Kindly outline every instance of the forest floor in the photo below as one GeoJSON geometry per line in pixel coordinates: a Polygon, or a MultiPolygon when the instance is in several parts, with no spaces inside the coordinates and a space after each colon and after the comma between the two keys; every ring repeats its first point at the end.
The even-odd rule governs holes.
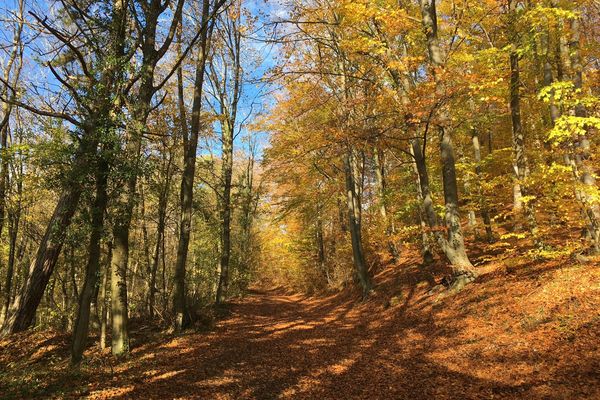
{"type": "Polygon", "coordinates": [[[141,326],[132,331],[132,354],[121,363],[93,348],[86,352],[86,363],[77,371],[68,368],[68,334],[53,332],[34,332],[0,341],[0,398],[185,399],[600,399],[600,270],[598,262],[581,263],[570,257],[546,262],[533,262],[525,258],[514,258],[501,263],[485,263],[476,282],[455,295],[431,294],[416,259],[405,258],[398,264],[381,269],[375,276],[376,290],[368,301],[360,301],[359,295],[350,290],[325,297],[311,297],[289,294],[281,290],[257,291],[231,304],[228,313],[209,330],[174,336],[141,326]]]}

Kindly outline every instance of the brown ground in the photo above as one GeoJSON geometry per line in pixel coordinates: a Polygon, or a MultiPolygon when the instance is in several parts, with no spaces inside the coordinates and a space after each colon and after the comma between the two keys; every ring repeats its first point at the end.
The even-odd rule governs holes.
{"type": "Polygon", "coordinates": [[[0,341],[0,398],[66,398],[87,397],[95,399],[411,399],[600,399],[600,270],[596,263],[581,265],[569,258],[540,264],[514,260],[508,264],[486,266],[477,282],[453,297],[426,296],[428,288],[413,260],[403,260],[402,265],[385,269],[376,276],[377,290],[368,302],[361,302],[350,292],[328,297],[312,298],[286,294],[280,291],[260,291],[233,303],[229,314],[209,332],[191,333],[177,337],[140,330],[133,332],[134,348],[130,359],[120,364],[94,350],[87,354],[88,363],[78,372],[67,370],[68,339],[66,335],[46,332],[29,334],[0,341]]]}

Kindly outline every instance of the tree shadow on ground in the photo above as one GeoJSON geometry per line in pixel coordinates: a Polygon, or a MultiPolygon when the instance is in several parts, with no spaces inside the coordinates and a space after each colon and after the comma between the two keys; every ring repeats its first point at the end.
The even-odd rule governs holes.
{"type": "Polygon", "coordinates": [[[508,337],[515,333],[513,345],[493,336],[503,324],[485,330],[491,322],[476,320],[486,314],[476,314],[477,305],[484,302],[481,313],[501,307],[501,299],[507,290],[492,282],[472,286],[454,297],[437,300],[433,297],[424,298],[421,282],[413,277],[394,280],[402,283],[394,293],[403,292],[401,303],[388,309],[375,300],[362,303],[333,296],[322,299],[271,293],[256,293],[243,301],[232,305],[232,317],[219,323],[215,331],[205,335],[189,334],[155,347],[145,346],[133,352],[134,360],[119,373],[130,378],[118,385],[127,390],[111,398],[281,399],[480,399],[491,398],[514,399],[542,399],[599,398],[598,375],[598,346],[591,340],[599,327],[599,319],[577,327],[571,335],[572,341],[559,339],[534,345],[516,318],[503,334],[508,337]]]}

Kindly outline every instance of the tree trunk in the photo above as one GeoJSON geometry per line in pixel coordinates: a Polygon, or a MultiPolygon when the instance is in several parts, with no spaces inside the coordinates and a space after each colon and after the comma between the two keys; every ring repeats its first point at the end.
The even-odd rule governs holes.
{"type": "Polygon", "coordinates": [[[362,215],[360,194],[362,194],[356,150],[349,148],[344,158],[346,182],[346,185],[349,228],[351,236],[353,255],[353,259],[357,277],[363,292],[363,296],[367,296],[372,288],[372,285],[365,259],[362,241],[361,215],[362,215]]]}
{"type": "Polygon", "coordinates": [[[517,51],[517,46],[518,38],[514,26],[514,20],[516,17],[516,9],[517,5],[515,0],[509,0],[510,24],[510,32],[512,49],[510,53],[510,107],[512,126],[512,133],[514,161],[513,164],[515,175],[513,191],[513,210],[516,219],[523,211],[526,218],[529,230],[535,243],[538,248],[543,248],[544,244],[538,234],[538,230],[533,203],[533,199],[529,198],[529,191],[524,184],[529,174],[528,162],[526,157],[525,140],[521,119],[520,94],[521,81],[520,80],[519,55],[517,51]],[[522,198],[526,199],[525,203],[522,198]]]}
{"type": "Polygon", "coordinates": [[[88,335],[90,314],[90,306],[96,288],[99,271],[101,252],[101,241],[104,228],[104,215],[106,211],[108,200],[107,188],[109,169],[109,165],[103,154],[99,154],[99,158],[96,173],[96,193],[91,212],[91,231],[85,280],[81,293],[79,301],[79,307],[73,335],[71,354],[71,364],[77,364],[81,361],[86,344],[88,335]]]}
{"type": "Polygon", "coordinates": [[[85,171],[88,164],[88,156],[96,146],[95,142],[91,143],[87,133],[82,140],[71,167],[69,183],[66,184],[51,217],[37,252],[36,257],[31,265],[22,291],[15,299],[9,316],[5,319],[0,336],[25,330],[34,322],[36,311],[53,271],[63,245],[66,233],[77,207],[82,190],[81,171],[85,171]]]}
{"type": "Polygon", "coordinates": [[[399,257],[399,252],[396,244],[393,238],[395,231],[394,226],[388,215],[386,177],[384,151],[375,147],[374,150],[373,159],[375,166],[375,173],[377,193],[379,204],[379,210],[385,229],[385,235],[388,236],[388,243],[387,243],[390,255],[395,260],[399,257]]]}
{"type": "MultiPolygon", "coordinates": [[[[574,173],[579,176],[580,183],[590,188],[596,189],[596,181],[594,172],[588,161],[590,157],[590,142],[587,134],[579,136],[574,146],[576,153],[574,159],[576,168],[574,173]]],[[[569,44],[570,62],[572,70],[572,79],[575,89],[583,89],[583,68],[580,50],[580,22],[579,17],[571,19],[571,36],[569,44]]],[[[593,253],[600,254],[600,206],[596,203],[590,201],[584,190],[582,190],[580,195],[587,221],[586,225],[587,235],[591,239],[593,253]]],[[[583,104],[579,104],[575,106],[575,115],[578,117],[588,117],[587,110],[583,104]]]]}
{"type": "Polygon", "coordinates": [[[486,238],[489,243],[493,243],[493,234],[490,215],[487,201],[483,193],[481,181],[483,179],[482,175],[481,160],[481,147],[479,139],[479,135],[476,129],[472,129],[472,140],[474,153],[475,167],[475,171],[477,179],[476,188],[479,199],[479,205],[486,233],[486,238]]]}
{"type": "Polygon", "coordinates": [[[221,178],[223,186],[223,190],[221,200],[221,246],[219,282],[216,295],[216,303],[219,304],[223,302],[227,293],[229,281],[229,269],[231,250],[231,189],[233,162],[233,132],[234,126],[229,119],[222,124],[222,167],[221,178]]]}
{"type": "MultiPolygon", "coordinates": [[[[419,221],[421,228],[421,243],[423,262],[424,267],[432,264],[434,260],[432,246],[431,234],[428,230],[428,220],[436,221],[435,212],[432,207],[431,194],[429,188],[429,179],[424,157],[422,153],[422,145],[420,139],[413,139],[410,145],[410,153],[413,157],[413,167],[416,179],[417,196],[420,204],[418,213],[419,217],[419,221]],[[425,197],[424,193],[427,193],[427,203],[425,197]],[[426,212],[430,213],[428,218],[426,212]],[[433,210],[433,217],[430,215],[433,210]]],[[[438,222],[435,222],[429,226],[436,226],[438,222]]]]}
{"type": "Polygon", "coordinates": [[[129,223],[122,221],[116,223],[113,229],[113,234],[114,238],[111,267],[111,311],[112,319],[111,323],[112,331],[112,343],[111,347],[113,355],[120,355],[127,354],[129,350],[128,311],[127,274],[129,247],[129,223]]]}
{"type": "Polygon", "coordinates": [[[152,258],[150,282],[149,287],[149,297],[148,301],[149,313],[151,319],[154,318],[155,299],[156,289],[157,273],[159,264],[161,247],[163,246],[165,226],[167,199],[170,179],[169,175],[171,171],[167,170],[167,175],[165,185],[160,194],[158,208],[157,235],[155,247],[152,258]]]}
{"type": "MultiPolygon", "coordinates": [[[[188,325],[190,320],[187,310],[185,289],[186,279],[186,265],[190,240],[193,209],[193,191],[196,162],[196,153],[199,133],[201,128],[201,121],[202,99],[207,53],[212,24],[209,24],[210,18],[210,0],[203,0],[203,11],[202,11],[200,44],[196,67],[191,123],[189,137],[187,133],[187,119],[181,119],[184,141],[184,163],[180,194],[180,229],[175,268],[173,305],[174,327],[176,331],[180,331],[188,325]]],[[[180,111],[185,118],[182,94],[180,88],[180,111]]],[[[182,88],[182,82],[179,86],[182,88]]]]}
{"type": "Polygon", "coordinates": [[[101,307],[100,310],[100,347],[103,351],[106,347],[106,339],[108,319],[108,311],[109,307],[107,303],[108,296],[109,290],[109,276],[111,268],[112,258],[112,242],[107,242],[107,256],[106,265],[103,277],[102,284],[100,291],[101,296],[100,303],[101,307]]]}
{"type": "MultiPolygon", "coordinates": [[[[450,263],[453,271],[453,279],[457,285],[461,286],[465,283],[474,279],[476,273],[466,253],[462,231],[460,224],[458,194],[454,150],[450,131],[447,126],[449,119],[446,109],[443,105],[438,114],[439,121],[438,125],[445,206],[445,222],[447,234],[445,239],[444,252],[450,263]]],[[[438,76],[438,71],[444,68],[444,57],[437,34],[437,17],[435,0],[420,0],[422,17],[422,25],[426,33],[429,59],[429,63],[432,68],[432,74],[435,82],[436,94],[442,100],[445,95],[443,86],[438,76]]]]}
{"type": "MultiPolygon", "coordinates": [[[[149,275],[150,277],[150,281],[147,281],[148,296],[146,305],[149,310],[149,300],[151,288],[152,264],[150,256],[150,248],[148,231],[147,227],[146,208],[146,199],[144,185],[144,181],[140,185],[140,193],[141,197],[140,214],[142,234],[142,243],[144,255],[145,268],[142,269],[148,274],[145,276],[146,280],[149,275]]],[[[132,281],[132,292],[133,294],[133,287],[134,285],[132,281]]]]}
{"type": "MultiPolygon", "coordinates": [[[[2,118],[0,121],[0,145],[3,152],[1,159],[0,166],[0,238],[1,238],[5,223],[7,190],[9,186],[9,155],[7,151],[8,145],[10,116],[13,108],[12,103],[8,102],[3,102],[2,107],[2,118]]],[[[18,23],[14,33],[12,47],[3,74],[4,81],[9,82],[12,88],[16,87],[19,82],[21,72],[23,64],[23,44],[21,38],[24,22],[23,16],[24,10],[24,0],[18,0],[18,23]],[[10,76],[16,61],[17,63],[15,70],[12,77],[10,76]]],[[[5,95],[8,88],[4,85],[0,94],[5,95]]]]}
{"type": "Polygon", "coordinates": [[[323,221],[321,215],[320,206],[318,205],[317,215],[316,232],[317,258],[318,265],[320,270],[325,278],[328,286],[331,283],[329,271],[327,264],[327,257],[325,248],[325,244],[323,228],[323,221]]]}

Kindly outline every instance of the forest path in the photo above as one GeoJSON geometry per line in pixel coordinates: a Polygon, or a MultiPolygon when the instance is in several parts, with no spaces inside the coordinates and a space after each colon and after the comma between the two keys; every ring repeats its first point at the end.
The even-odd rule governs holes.
{"type": "MultiPolygon", "coordinates": [[[[340,302],[333,298],[320,299],[286,295],[275,292],[254,292],[249,296],[232,304],[229,316],[219,322],[212,332],[185,335],[158,346],[154,343],[135,348],[132,355],[135,361],[124,365],[112,387],[90,392],[92,398],[271,399],[285,398],[304,399],[407,399],[430,398],[440,391],[446,392],[449,388],[441,386],[436,389],[437,377],[441,371],[424,360],[421,348],[400,349],[396,343],[398,331],[389,333],[390,326],[373,327],[364,318],[364,308],[352,302],[340,302]]],[[[464,382],[472,378],[464,376],[464,382]]]]}
{"type": "MultiPolygon", "coordinates": [[[[370,304],[353,301],[342,301],[338,298],[313,298],[285,295],[275,292],[255,292],[230,306],[231,313],[210,332],[189,334],[158,344],[154,342],[134,348],[131,361],[116,368],[113,380],[100,378],[99,385],[88,393],[92,398],[228,399],[471,399],[518,396],[523,389],[475,377],[472,371],[449,368],[431,358],[434,323],[429,315],[417,315],[404,309],[410,299],[394,308],[394,319],[382,319],[379,310],[369,310],[370,304]]],[[[454,331],[442,330],[440,334],[454,336],[454,331]]]]}
{"type": "Polygon", "coordinates": [[[600,345],[597,334],[600,329],[600,269],[575,267],[561,268],[538,264],[535,271],[525,268],[511,277],[488,275],[457,295],[444,298],[426,295],[429,286],[420,278],[419,267],[383,270],[377,277],[378,286],[366,302],[361,301],[359,292],[348,289],[331,296],[313,297],[285,294],[280,291],[257,291],[228,305],[228,313],[209,330],[175,335],[166,334],[140,320],[132,321],[132,353],[119,363],[106,351],[102,354],[95,343],[89,347],[81,370],[69,369],[70,336],[67,332],[33,331],[0,342],[0,398],[15,399],[232,399],[395,399],[533,399],[537,400],[600,399],[600,345]]]}

